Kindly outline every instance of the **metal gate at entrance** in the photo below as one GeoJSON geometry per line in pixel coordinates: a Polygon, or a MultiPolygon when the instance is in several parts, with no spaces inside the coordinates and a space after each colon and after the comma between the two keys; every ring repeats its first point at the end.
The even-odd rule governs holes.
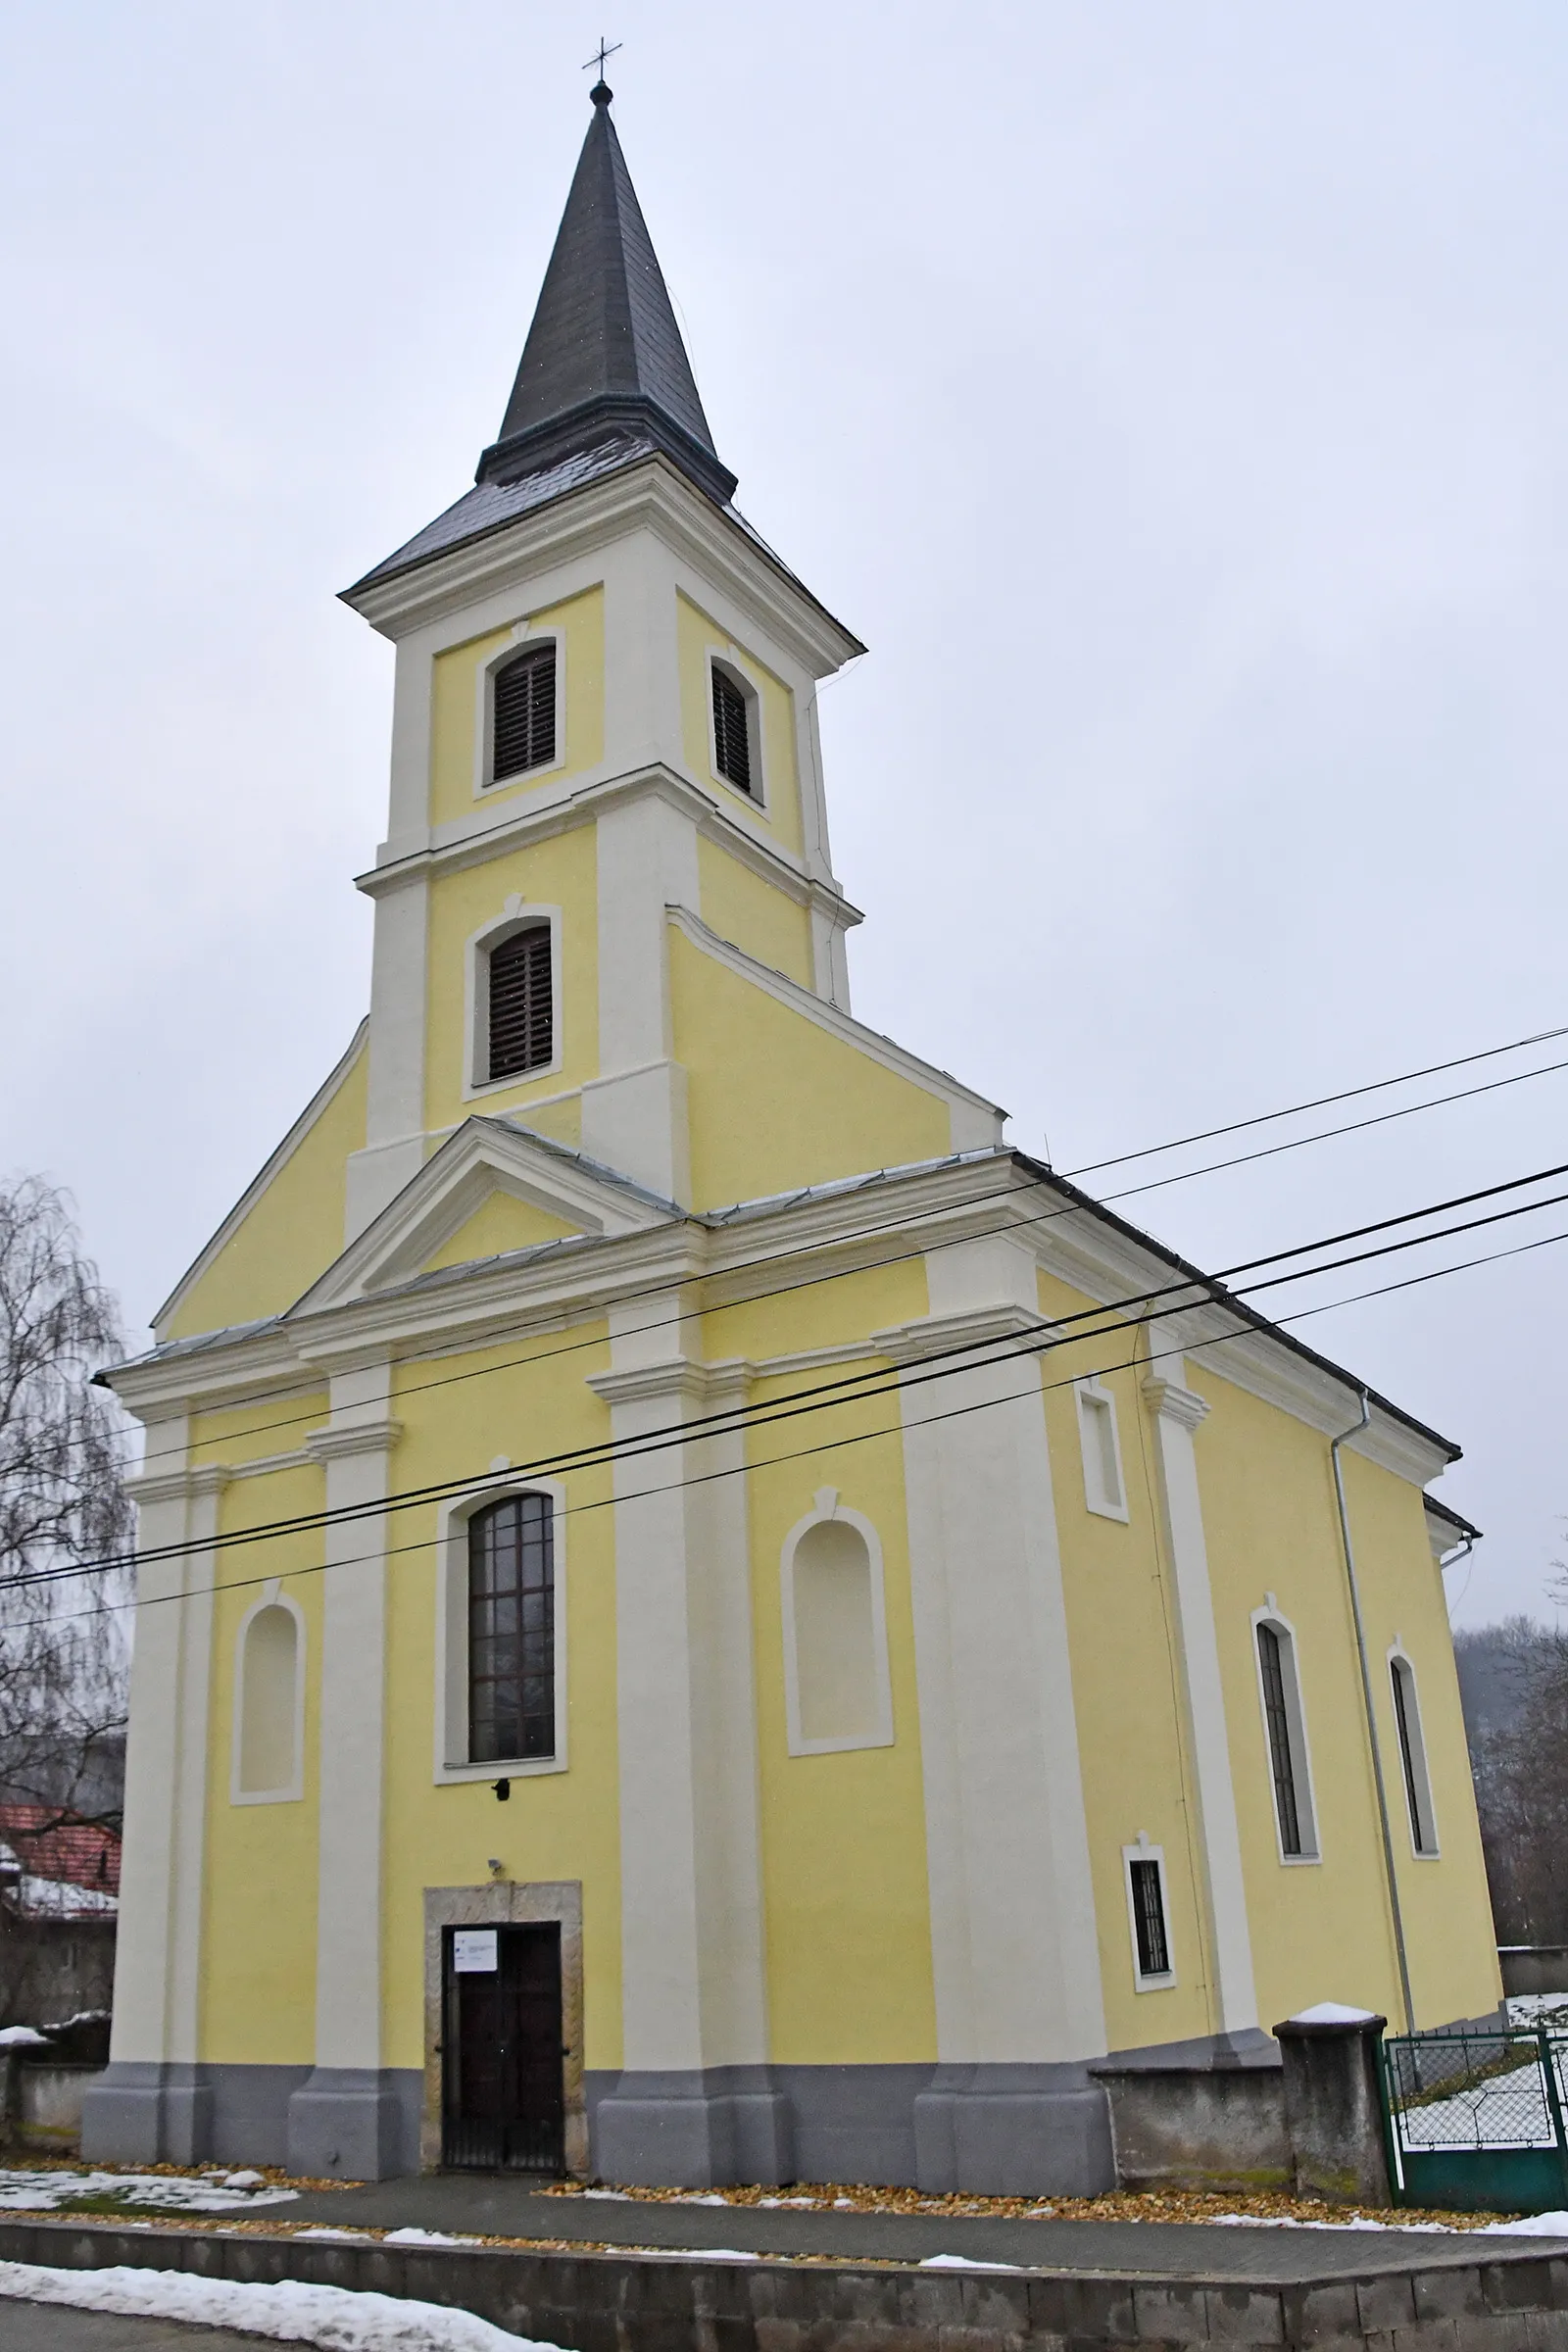
{"type": "Polygon", "coordinates": [[[559,1923],[472,1929],[448,1928],[443,1933],[442,2163],[451,2169],[520,2170],[558,2176],[564,2170],[564,2106],[561,1933],[559,1923]]]}
{"type": "Polygon", "coordinates": [[[1382,2079],[1392,2187],[1396,2204],[1441,2209],[1538,2212],[1568,2208],[1568,2146],[1562,2114],[1568,2085],[1568,2038],[1545,2031],[1499,2031],[1385,2037],[1382,2046],[1382,2079]]]}

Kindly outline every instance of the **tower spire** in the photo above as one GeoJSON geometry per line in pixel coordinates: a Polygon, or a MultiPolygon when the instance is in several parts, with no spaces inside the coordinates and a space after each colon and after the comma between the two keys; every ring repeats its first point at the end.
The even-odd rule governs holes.
{"type": "Polygon", "coordinates": [[[604,444],[610,430],[630,428],[647,438],[711,496],[725,504],[734,491],[735,478],[718,459],[665,285],[609,110],[612,94],[601,73],[591,93],[593,112],[498,439],[480,457],[476,480],[499,483],[604,444]]]}

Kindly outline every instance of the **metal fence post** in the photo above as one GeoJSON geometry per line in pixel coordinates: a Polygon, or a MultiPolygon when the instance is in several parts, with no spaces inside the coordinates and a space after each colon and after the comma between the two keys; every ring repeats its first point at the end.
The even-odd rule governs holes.
{"type": "Polygon", "coordinates": [[[1563,2195],[1568,2204],[1568,2142],[1565,2138],[1563,2118],[1556,2078],[1554,2054],[1551,2037],[1545,2029],[1541,2028],[1537,2035],[1544,2078],[1544,2091],[1553,2130],[1563,2195]]]}

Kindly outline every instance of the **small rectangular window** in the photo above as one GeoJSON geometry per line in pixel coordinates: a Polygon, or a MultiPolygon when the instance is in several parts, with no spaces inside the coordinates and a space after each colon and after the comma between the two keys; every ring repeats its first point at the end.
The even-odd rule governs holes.
{"type": "Polygon", "coordinates": [[[715,765],[720,776],[750,796],[753,791],[748,703],[745,694],[715,663],[711,669],[713,729],[715,765]]]}
{"type": "Polygon", "coordinates": [[[506,663],[494,673],[493,749],[491,780],[497,782],[555,760],[557,716],[555,643],[548,643],[506,663]]]}
{"type": "Polygon", "coordinates": [[[1125,1521],[1128,1516],[1120,1460],[1114,1399],[1093,1377],[1076,1385],[1087,1509],[1094,1513],[1125,1521]]]}
{"type": "Polygon", "coordinates": [[[548,924],[540,921],[512,934],[491,951],[488,957],[488,1078],[492,1081],[549,1066],[554,1054],[551,935],[548,924]]]}
{"type": "Polygon", "coordinates": [[[1162,1852],[1141,1840],[1139,1845],[1123,1849],[1137,1988],[1141,1990],[1171,1984],[1175,1980],[1168,1924],[1162,1852]]]}

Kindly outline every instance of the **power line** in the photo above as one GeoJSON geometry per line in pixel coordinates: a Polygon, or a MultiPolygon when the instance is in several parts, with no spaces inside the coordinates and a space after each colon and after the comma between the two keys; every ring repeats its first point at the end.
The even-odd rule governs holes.
{"type": "MultiPolygon", "coordinates": [[[[1431,1243],[1568,1200],[1564,1193],[1382,1247],[1227,1290],[1232,1278],[1363,1239],[1568,1173],[1567,1162],[1238,1263],[1209,1276],[1194,1270],[1151,1291],[1053,1320],[1040,1342],[1023,1343],[1002,1357],[978,1358],[977,1349],[997,1345],[995,1341],[971,1341],[934,1351],[920,1360],[929,1368],[918,1373],[873,1370],[851,1374],[752,1406],[737,1406],[657,1427],[631,1442],[610,1440],[563,1450],[520,1466],[532,1475],[632,1459],[679,1444],[733,1435],[823,1407],[820,1398],[847,1402],[919,1385],[965,1368],[983,1369],[1019,1352],[1040,1352],[1098,1336],[1095,1332],[1069,1332],[1067,1327],[1108,1317],[1123,1325],[1159,1318],[1126,1315],[1127,1307],[1162,1305],[1161,1314],[1178,1312],[1177,1294],[1199,1292],[1181,1305],[1232,1305],[1250,1295],[1431,1243]]],[[[471,1473],[387,1494],[370,1501],[298,1514],[197,1544],[185,1541],[133,1555],[146,1564],[374,1517],[482,1486],[483,1478],[471,1473]]],[[[127,1565],[127,1554],[110,1556],[7,1581],[13,1590],[127,1565]]]]}
{"type": "MultiPolygon", "coordinates": [[[[1036,1383],[1003,1396],[982,1398],[923,1417],[911,1426],[924,1428],[1071,1387],[1080,1381],[1157,1362],[1174,1353],[1190,1357],[1238,1336],[1227,1332],[1141,1356],[1134,1355],[1054,1381],[1036,1383]]],[[[650,1498],[733,1477],[753,1475],[796,1461],[905,1434],[903,1421],[825,1440],[760,1461],[745,1461],[642,1490],[636,1499],[650,1498]]],[[[1488,1253],[1278,1317],[1279,1324],[1291,1324],[1567,1241],[1568,1230],[1512,1248],[1488,1253]]],[[[288,1580],[324,1574],[329,1567],[353,1567],[413,1555],[436,1548],[440,1537],[425,1537],[344,1560],[313,1563],[282,1572],[288,1580]]],[[[277,1580],[271,1574],[230,1579],[210,1589],[215,1594],[249,1591],[277,1580]]],[[[618,1498],[612,1494],[590,1501],[564,1504],[561,1516],[573,1518],[612,1507],[618,1498]]],[[[83,1609],[62,1612],[60,1623],[113,1612],[127,1604],[106,1600],[83,1609]]],[[[180,1592],[146,1596],[132,1604],[137,1610],[181,1602],[193,1595],[180,1592]]],[[[521,1464],[503,1474],[509,1483],[534,1473],[521,1464]]],[[[1132,1329],[1164,1319],[1170,1310],[1133,1320],[1132,1329]]],[[[205,1550],[215,1547],[195,1544],[188,1549],[205,1550]]]]}
{"type": "Polygon", "coordinates": [[[1513,1042],[1292,1105],[1286,1108],[1190,1134],[1171,1143],[1150,1147],[1092,1163],[1085,1163],[1067,1173],[1079,1177],[1240,1131],[1377,1092],[1429,1075],[1436,1075],[1568,1035],[1568,1025],[1562,1025],[1513,1042]]]}
{"type": "Polygon", "coordinates": [[[1360,1132],[1431,1109],[1505,1089],[1529,1079],[1568,1069],[1567,1059],[1411,1104],[1222,1160],[1102,1196],[1109,1202],[1276,1155],[1315,1143],[1360,1132]]]}
{"type": "MultiPolygon", "coordinates": [[[[1411,1115],[1568,1068],[1567,1060],[1408,1106],[1264,1149],[1104,1195],[1105,1204],[1212,1173],[1411,1115]]],[[[412,1396],[601,1347],[604,1343],[598,1337],[564,1342],[561,1347],[539,1348],[497,1364],[478,1366],[411,1385],[403,1394],[412,1396]]],[[[691,1275],[665,1280],[623,1295],[622,1303],[663,1296],[720,1272],[726,1278],[769,1263],[790,1263],[795,1257],[812,1254],[822,1245],[805,1244],[796,1249],[765,1252],[704,1275],[691,1275]]],[[[937,1250],[955,1246],[963,1236],[873,1260],[869,1265],[826,1270],[753,1296],[746,1303],[753,1304],[859,1272],[872,1271],[933,1253],[937,1250]]],[[[943,1202],[931,1208],[860,1227],[849,1239],[858,1241],[881,1232],[903,1231],[911,1224],[988,1200],[1005,1197],[1006,1191],[1030,1191],[1040,1179],[1034,1178],[1024,1185],[974,1196],[967,1200],[943,1202]]],[[[319,1407],[313,1407],[310,1411],[284,1415],[227,1433],[228,1440],[251,1435],[267,1435],[275,1430],[301,1426],[318,1418],[319,1407]]],[[[718,1310],[705,1305],[638,1327],[626,1337],[657,1328],[671,1328],[718,1310]]],[[[1041,1223],[1077,1212],[1082,1203],[1074,1202],[1033,1218],[1015,1221],[1019,1225],[1041,1223]]],[[[148,1449],[141,1457],[140,1466],[144,1472],[153,1461],[185,1451],[182,1446],[148,1449]]],[[[1288,1110],[1269,1113],[1213,1133],[1232,1132],[1294,1114],[1288,1110]]],[[[1541,1040],[1533,1039],[1488,1050],[1486,1054],[1463,1057],[1466,1062],[1492,1057],[1541,1040]]],[[[1348,1094],[1360,1094],[1398,1084],[1425,1072],[1415,1072],[1374,1083],[1373,1087],[1348,1090],[1348,1094]]],[[[1147,1152],[1128,1155],[1132,1159],[1179,1147],[1174,1145],[1151,1147],[1147,1152]]],[[[291,1383],[289,1390],[272,1392],[279,1395],[296,1393],[298,1383],[291,1383]]],[[[1067,1171],[1067,1182],[1090,1170],[1067,1171]]],[[[1542,1033],[1544,1039],[1568,1032],[1564,1030],[1542,1033]]],[[[1459,1063],[1433,1065],[1437,1070],[1459,1063]]],[[[1343,1096],[1324,1101],[1348,1099],[1343,1096]]]]}

